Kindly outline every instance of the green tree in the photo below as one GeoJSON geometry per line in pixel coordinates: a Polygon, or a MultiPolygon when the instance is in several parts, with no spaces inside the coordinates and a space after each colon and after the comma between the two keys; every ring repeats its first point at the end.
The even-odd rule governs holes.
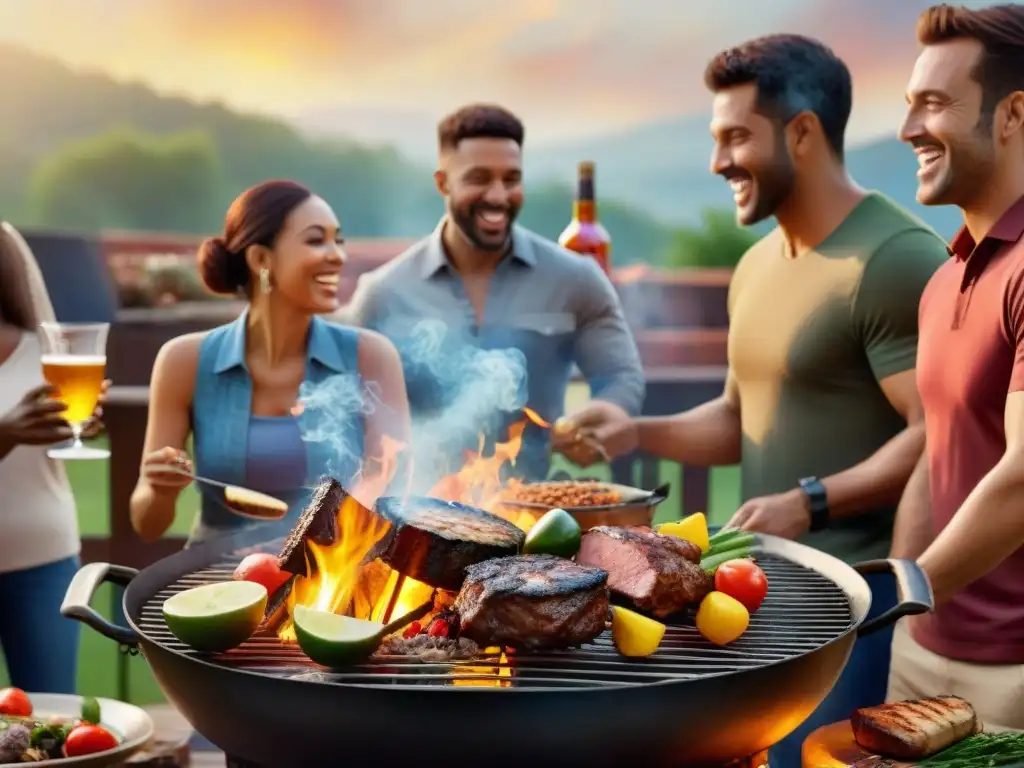
{"type": "Polygon", "coordinates": [[[94,137],[67,143],[42,160],[31,178],[29,189],[29,209],[35,221],[71,229],[94,231],[104,227],[201,233],[215,229],[224,214],[219,202],[223,197],[224,176],[217,149],[206,134],[193,131],[167,136],[151,136],[123,128],[115,128],[94,137]]]}
{"type": "Polygon", "coordinates": [[[734,213],[728,210],[706,209],[701,214],[702,226],[680,228],[674,232],[666,260],[666,266],[684,268],[734,268],[742,256],[760,238],[757,233],[736,223],[734,213]]]}

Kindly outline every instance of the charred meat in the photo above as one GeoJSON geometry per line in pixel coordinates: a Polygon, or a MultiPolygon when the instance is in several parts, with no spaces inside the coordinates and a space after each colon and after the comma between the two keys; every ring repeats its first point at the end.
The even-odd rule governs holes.
{"type": "Polygon", "coordinates": [[[980,724],[972,706],[962,698],[950,695],[917,700],[905,701],[858,709],[854,712],[851,722],[856,741],[866,750],[886,756],[906,760],[919,760],[930,756],[980,731],[980,724]]]}
{"type": "Polygon", "coordinates": [[[590,641],[604,630],[609,608],[606,571],[549,555],[521,555],[488,560],[467,568],[464,583],[453,607],[460,617],[460,632],[482,646],[505,645],[526,649],[571,647],[590,641]]]}
{"type": "Polygon", "coordinates": [[[279,564],[281,569],[300,576],[307,576],[307,541],[311,540],[320,546],[329,546],[336,543],[339,534],[337,518],[338,511],[347,494],[339,482],[325,475],[320,481],[308,505],[287,538],[279,556],[279,564]]]}
{"type": "Polygon", "coordinates": [[[437,588],[456,591],[461,587],[467,567],[489,559],[518,554],[525,538],[524,532],[512,523],[482,510],[462,504],[425,497],[382,497],[376,502],[375,511],[390,524],[390,529],[375,548],[373,556],[410,578],[437,588]]]}
{"type": "Polygon", "coordinates": [[[608,586],[614,592],[630,600],[639,609],[659,618],[663,618],[701,600],[711,589],[711,581],[700,566],[700,549],[696,545],[673,536],[664,536],[644,527],[623,527],[597,526],[583,535],[576,562],[602,569],[608,573],[608,586]]]}

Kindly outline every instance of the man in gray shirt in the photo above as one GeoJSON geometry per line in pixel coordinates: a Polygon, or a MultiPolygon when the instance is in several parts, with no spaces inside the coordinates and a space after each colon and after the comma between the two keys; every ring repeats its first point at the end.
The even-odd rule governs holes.
{"type": "MultiPolygon", "coordinates": [[[[477,435],[483,433],[489,441],[505,441],[509,424],[522,420],[521,407],[527,406],[552,423],[563,414],[566,390],[575,363],[588,381],[593,396],[584,410],[624,420],[640,412],[646,387],[638,351],[612,284],[593,259],[577,255],[513,223],[523,203],[522,170],[523,123],[498,106],[474,105],[462,108],[438,123],[439,167],[433,176],[447,211],[434,232],[385,265],[361,277],[352,300],[344,312],[350,322],[379,331],[391,339],[402,354],[410,403],[419,433],[445,434],[436,451],[457,468],[461,449],[476,448],[477,435]]],[[[531,425],[525,431],[514,474],[531,481],[548,476],[551,447],[568,455],[593,449],[557,435],[551,445],[551,432],[531,425]]]]}

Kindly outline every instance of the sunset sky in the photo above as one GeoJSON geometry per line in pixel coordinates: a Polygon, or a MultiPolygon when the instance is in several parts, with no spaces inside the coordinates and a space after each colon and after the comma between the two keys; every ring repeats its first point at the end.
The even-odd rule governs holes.
{"type": "Polygon", "coordinates": [[[71,65],[103,70],[119,78],[140,79],[163,91],[223,100],[242,109],[279,114],[307,124],[393,139],[462,103],[475,100],[499,101],[525,117],[532,137],[541,142],[604,133],[652,120],[707,111],[709,100],[700,81],[704,63],[715,51],[755,35],[783,31],[811,34],[831,44],[855,72],[855,109],[851,140],[893,132],[903,110],[902,92],[915,54],[914,20],[928,0],[715,0],[707,5],[691,0],[218,0],[0,0],[0,38],[59,58],[71,65]]]}

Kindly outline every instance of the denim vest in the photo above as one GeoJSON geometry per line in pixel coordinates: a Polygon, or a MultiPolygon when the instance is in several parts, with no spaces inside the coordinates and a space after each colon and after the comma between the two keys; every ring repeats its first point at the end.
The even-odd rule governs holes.
{"type": "MultiPolygon", "coordinates": [[[[307,341],[307,366],[298,397],[305,407],[297,419],[306,451],[306,484],[290,493],[276,494],[290,505],[287,520],[271,524],[255,523],[233,513],[223,505],[222,497],[215,489],[201,488],[202,505],[190,538],[191,543],[256,525],[267,525],[269,539],[290,529],[304,508],[319,477],[328,473],[347,486],[362,465],[364,442],[364,417],[363,386],[358,367],[358,331],[313,317],[307,341]]],[[[245,488],[252,401],[252,381],[244,359],[247,315],[245,310],[236,321],[212,330],[201,342],[191,413],[195,472],[199,475],[245,488]]]]}

